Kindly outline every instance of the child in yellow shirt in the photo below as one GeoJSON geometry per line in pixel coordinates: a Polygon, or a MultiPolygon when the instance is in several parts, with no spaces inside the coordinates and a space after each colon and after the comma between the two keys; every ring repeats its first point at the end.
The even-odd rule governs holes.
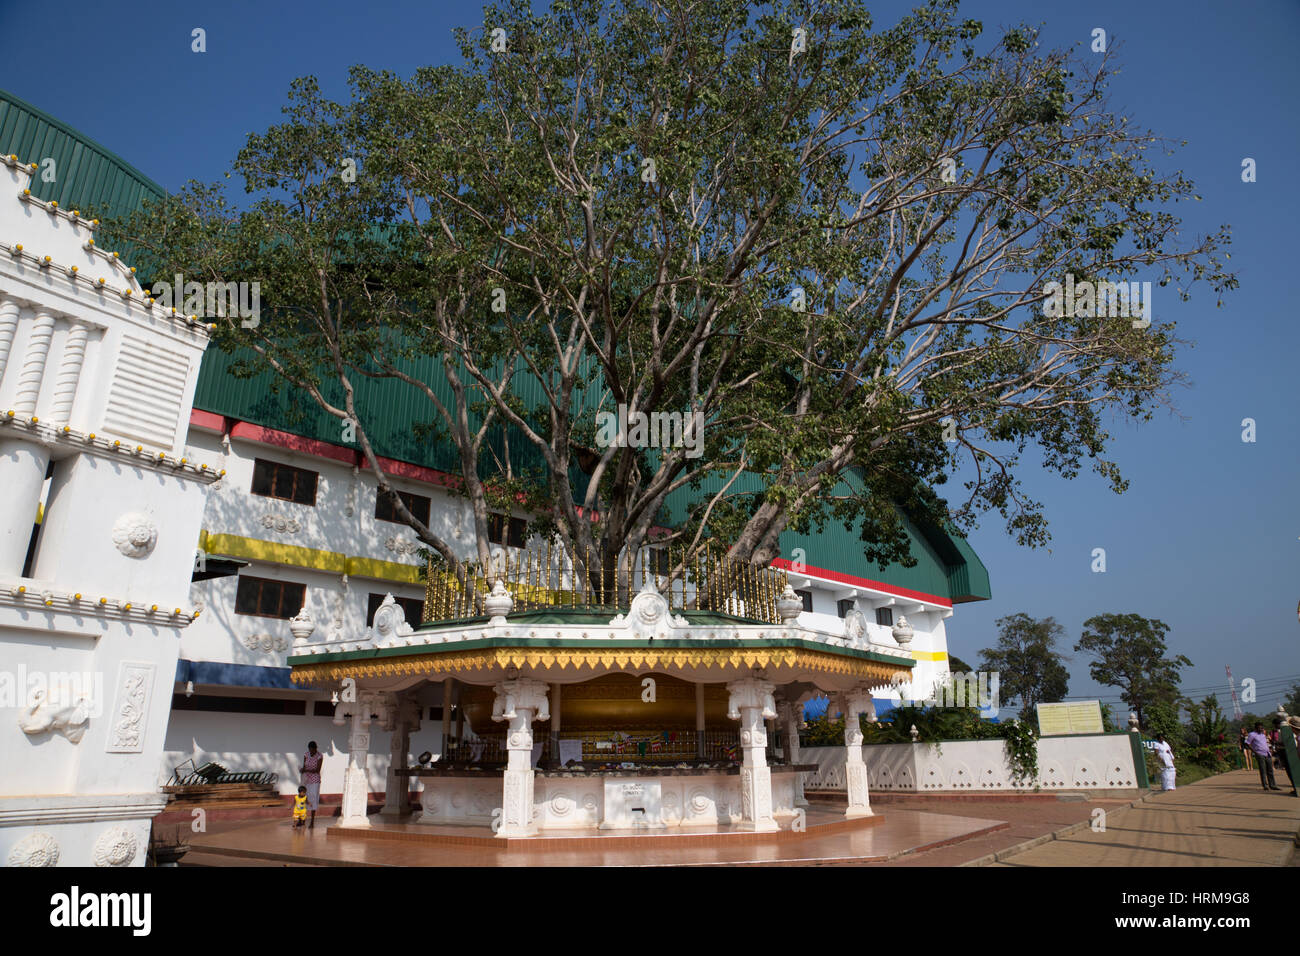
{"type": "Polygon", "coordinates": [[[307,794],[305,786],[300,786],[294,800],[293,811],[294,827],[300,827],[304,826],[307,815],[307,794]]]}

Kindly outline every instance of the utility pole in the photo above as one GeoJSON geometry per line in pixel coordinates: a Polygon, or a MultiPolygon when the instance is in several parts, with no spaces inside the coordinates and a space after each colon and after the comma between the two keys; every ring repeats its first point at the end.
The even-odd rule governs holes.
{"type": "Polygon", "coordinates": [[[1224,667],[1228,680],[1233,710],[1233,720],[1239,720],[1244,716],[1237,695],[1234,682],[1232,676],[1230,665],[1224,667]]]}

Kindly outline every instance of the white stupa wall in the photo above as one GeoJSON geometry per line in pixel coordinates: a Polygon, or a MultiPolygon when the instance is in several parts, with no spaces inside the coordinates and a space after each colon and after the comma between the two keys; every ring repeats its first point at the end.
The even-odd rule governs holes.
{"type": "Polygon", "coordinates": [[[25,194],[33,169],[6,158],[0,168],[0,532],[0,765],[0,863],[7,865],[144,865],[151,819],[165,803],[157,785],[180,637],[190,620],[189,581],[206,488],[216,474],[182,453],[201,355],[207,344],[207,328],[149,302],[126,264],[94,247],[92,223],[25,194]],[[39,513],[41,521],[33,563],[26,559],[39,513]]]}

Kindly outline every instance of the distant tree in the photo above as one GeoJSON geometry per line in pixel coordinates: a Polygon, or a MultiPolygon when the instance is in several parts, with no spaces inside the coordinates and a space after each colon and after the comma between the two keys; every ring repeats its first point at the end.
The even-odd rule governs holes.
{"type": "Polygon", "coordinates": [[[1226,737],[1229,726],[1216,697],[1209,695],[1199,703],[1189,703],[1190,727],[1200,746],[1211,746],[1219,742],[1220,737],[1226,737]]]}
{"type": "Polygon", "coordinates": [[[1103,726],[1103,731],[1108,733],[1128,729],[1126,724],[1122,727],[1116,724],[1113,709],[1109,704],[1101,704],[1100,708],[1103,726]]]}
{"type": "Polygon", "coordinates": [[[1179,707],[1174,703],[1164,700],[1153,700],[1147,704],[1146,714],[1141,725],[1151,737],[1162,733],[1170,743],[1176,745],[1185,742],[1187,735],[1179,717],[1179,707]]]}
{"type": "Polygon", "coordinates": [[[1293,684],[1287,693],[1287,695],[1283,702],[1283,705],[1289,715],[1300,715],[1300,684],[1293,684]]]}
{"type": "Polygon", "coordinates": [[[969,673],[973,668],[963,660],[955,655],[949,654],[948,661],[950,673],[969,673]]]}
{"type": "Polygon", "coordinates": [[[1183,655],[1169,657],[1165,637],[1170,627],[1161,621],[1130,613],[1097,615],[1084,622],[1084,632],[1074,649],[1088,654],[1095,659],[1090,665],[1090,676],[1101,685],[1120,687],[1124,701],[1137,713],[1141,726],[1148,727],[1145,711],[1156,701],[1173,706],[1176,720],[1179,699],[1178,684],[1180,669],[1193,663],[1183,655]]]}
{"type": "Polygon", "coordinates": [[[998,619],[997,624],[1000,630],[997,647],[982,649],[980,670],[998,671],[1000,692],[1003,696],[1020,700],[1020,719],[1034,720],[1036,703],[1055,702],[1063,699],[1068,689],[1069,674],[1063,662],[1064,656],[1055,649],[1056,641],[1064,635],[1064,628],[1051,617],[1036,620],[1023,612],[998,619]]]}

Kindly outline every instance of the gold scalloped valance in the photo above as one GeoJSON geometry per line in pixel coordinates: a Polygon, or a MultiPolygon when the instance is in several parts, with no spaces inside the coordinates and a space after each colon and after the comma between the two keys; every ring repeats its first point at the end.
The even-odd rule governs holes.
{"type": "Polygon", "coordinates": [[[467,671],[501,669],[511,666],[537,671],[591,668],[598,671],[653,670],[784,668],[815,671],[887,683],[896,675],[910,675],[909,667],[790,647],[762,648],[667,648],[628,649],[494,648],[422,654],[367,660],[353,660],[293,666],[291,680],[300,684],[332,683],[347,678],[380,678],[427,675],[451,675],[467,671]]]}

